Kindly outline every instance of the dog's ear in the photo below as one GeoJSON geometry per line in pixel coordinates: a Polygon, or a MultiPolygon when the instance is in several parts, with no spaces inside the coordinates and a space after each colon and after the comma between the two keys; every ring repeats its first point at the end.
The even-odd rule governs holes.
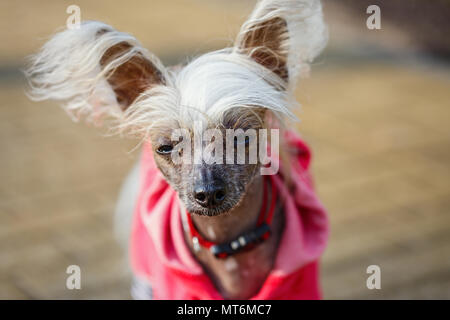
{"type": "Polygon", "coordinates": [[[327,29],[323,21],[321,4],[319,0],[263,0],[258,2],[252,14],[242,27],[235,43],[235,50],[248,56],[258,63],[269,69],[286,81],[293,82],[303,68],[316,57],[324,47],[327,41],[327,29]]]}
{"type": "Polygon", "coordinates": [[[101,120],[105,117],[121,118],[126,110],[145,92],[151,88],[165,84],[167,76],[165,69],[157,58],[140,46],[137,40],[130,35],[114,30],[111,26],[98,22],[90,21],[81,23],[80,28],[67,30],[57,34],[43,46],[40,52],[31,57],[31,64],[25,72],[29,81],[30,87],[29,96],[35,100],[55,99],[65,102],[64,107],[75,119],[85,117],[90,120],[101,120]]]}

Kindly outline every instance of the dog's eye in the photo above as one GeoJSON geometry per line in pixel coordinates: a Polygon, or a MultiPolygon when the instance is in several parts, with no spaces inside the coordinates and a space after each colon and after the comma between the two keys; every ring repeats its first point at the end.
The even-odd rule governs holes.
{"type": "MultiPolygon", "coordinates": [[[[250,141],[250,137],[249,136],[245,136],[245,138],[244,142],[245,146],[248,146],[250,141]]],[[[237,147],[240,143],[239,139],[236,137],[234,137],[234,146],[237,147]]]]}
{"type": "Polygon", "coordinates": [[[160,145],[156,150],[157,153],[161,155],[166,155],[170,154],[173,150],[173,146],[171,145],[160,145]]]}

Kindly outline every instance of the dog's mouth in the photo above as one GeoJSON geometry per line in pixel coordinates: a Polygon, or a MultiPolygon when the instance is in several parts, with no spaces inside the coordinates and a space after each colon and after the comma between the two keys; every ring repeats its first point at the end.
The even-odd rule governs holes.
{"type": "Polygon", "coordinates": [[[211,207],[203,207],[197,204],[192,201],[188,200],[189,203],[185,203],[187,211],[191,213],[200,215],[205,216],[217,216],[231,211],[240,204],[243,198],[242,194],[238,200],[226,200],[221,204],[217,206],[211,207]]]}
{"type": "Polygon", "coordinates": [[[247,192],[247,189],[251,183],[244,185],[239,185],[236,189],[236,193],[228,194],[227,198],[219,205],[210,207],[204,207],[196,203],[194,199],[192,199],[188,196],[185,196],[183,201],[187,211],[193,214],[204,216],[210,216],[210,217],[222,215],[232,211],[236,208],[240,206],[243,201],[247,192]]]}
{"type": "Polygon", "coordinates": [[[205,208],[197,205],[187,206],[187,208],[188,212],[204,216],[217,216],[223,214],[232,210],[236,205],[230,204],[222,204],[222,205],[214,207],[209,208],[205,208]]]}

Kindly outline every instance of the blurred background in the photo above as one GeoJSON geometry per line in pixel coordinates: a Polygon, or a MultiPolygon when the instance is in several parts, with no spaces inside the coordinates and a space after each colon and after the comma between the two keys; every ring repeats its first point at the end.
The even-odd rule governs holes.
{"type": "MultiPolygon", "coordinates": [[[[326,50],[312,66],[311,77],[299,81],[298,98],[302,105],[298,130],[314,150],[313,170],[319,195],[329,211],[331,222],[331,238],[322,262],[322,281],[324,297],[328,299],[410,299],[450,298],[450,47],[450,1],[364,0],[323,0],[325,17],[330,29],[330,42],[326,50]],[[368,30],[366,8],[373,3],[381,8],[381,30],[368,30]],[[378,265],[381,269],[381,290],[369,290],[366,286],[368,265],[378,265]]],[[[2,40],[0,54],[0,299],[129,299],[129,274],[126,257],[113,236],[113,208],[122,181],[138,155],[138,151],[132,151],[137,141],[106,137],[104,131],[71,121],[54,102],[33,103],[24,95],[25,83],[20,71],[26,56],[34,52],[56,31],[65,26],[68,6],[74,3],[80,7],[82,20],[100,20],[135,36],[167,64],[177,64],[206,51],[230,45],[246,16],[250,13],[255,1],[206,0],[50,1],[0,1],[0,34],[2,40]],[[66,267],[80,265],[82,290],[66,290],[66,267]]]]}

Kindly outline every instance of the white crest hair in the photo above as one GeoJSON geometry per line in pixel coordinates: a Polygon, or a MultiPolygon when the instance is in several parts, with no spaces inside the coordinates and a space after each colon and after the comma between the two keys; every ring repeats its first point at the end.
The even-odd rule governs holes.
{"type": "Polygon", "coordinates": [[[308,63],[321,52],[327,41],[327,33],[323,18],[319,0],[262,0],[242,27],[236,42],[260,23],[280,17],[286,21],[288,31],[281,39],[281,51],[286,55],[289,78],[288,83],[234,47],[205,54],[194,60],[178,72],[166,70],[158,59],[141,46],[135,38],[128,34],[116,31],[111,27],[102,23],[92,21],[83,23],[80,29],[66,30],[56,35],[44,45],[40,52],[31,58],[31,65],[26,72],[30,85],[30,97],[36,100],[51,99],[65,101],[63,108],[75,119],[82,117],[92,120],[102,119],[106,116],[118,120],[118,129],[130,131],[135,134],[147,135],[150,129],[159,126],[172,126],[189,127],[196,120],[219,122],[227,112],[242,108],[255,107],[268,109],[281,118],[285,116],[294,117],[291,109],[297,105],[294,101],[292,91],[297,77],[308,63]],[[114,70],[137,54],[142,55],[160,71],[165,80],[165,84],[154,84],[140,94],[127,109],[123,112],[107,79],[114,70]],[[108,49],[124,41],[130,45],[130,49],[104,66],[100,67],[100,60],[108,49]]]}

